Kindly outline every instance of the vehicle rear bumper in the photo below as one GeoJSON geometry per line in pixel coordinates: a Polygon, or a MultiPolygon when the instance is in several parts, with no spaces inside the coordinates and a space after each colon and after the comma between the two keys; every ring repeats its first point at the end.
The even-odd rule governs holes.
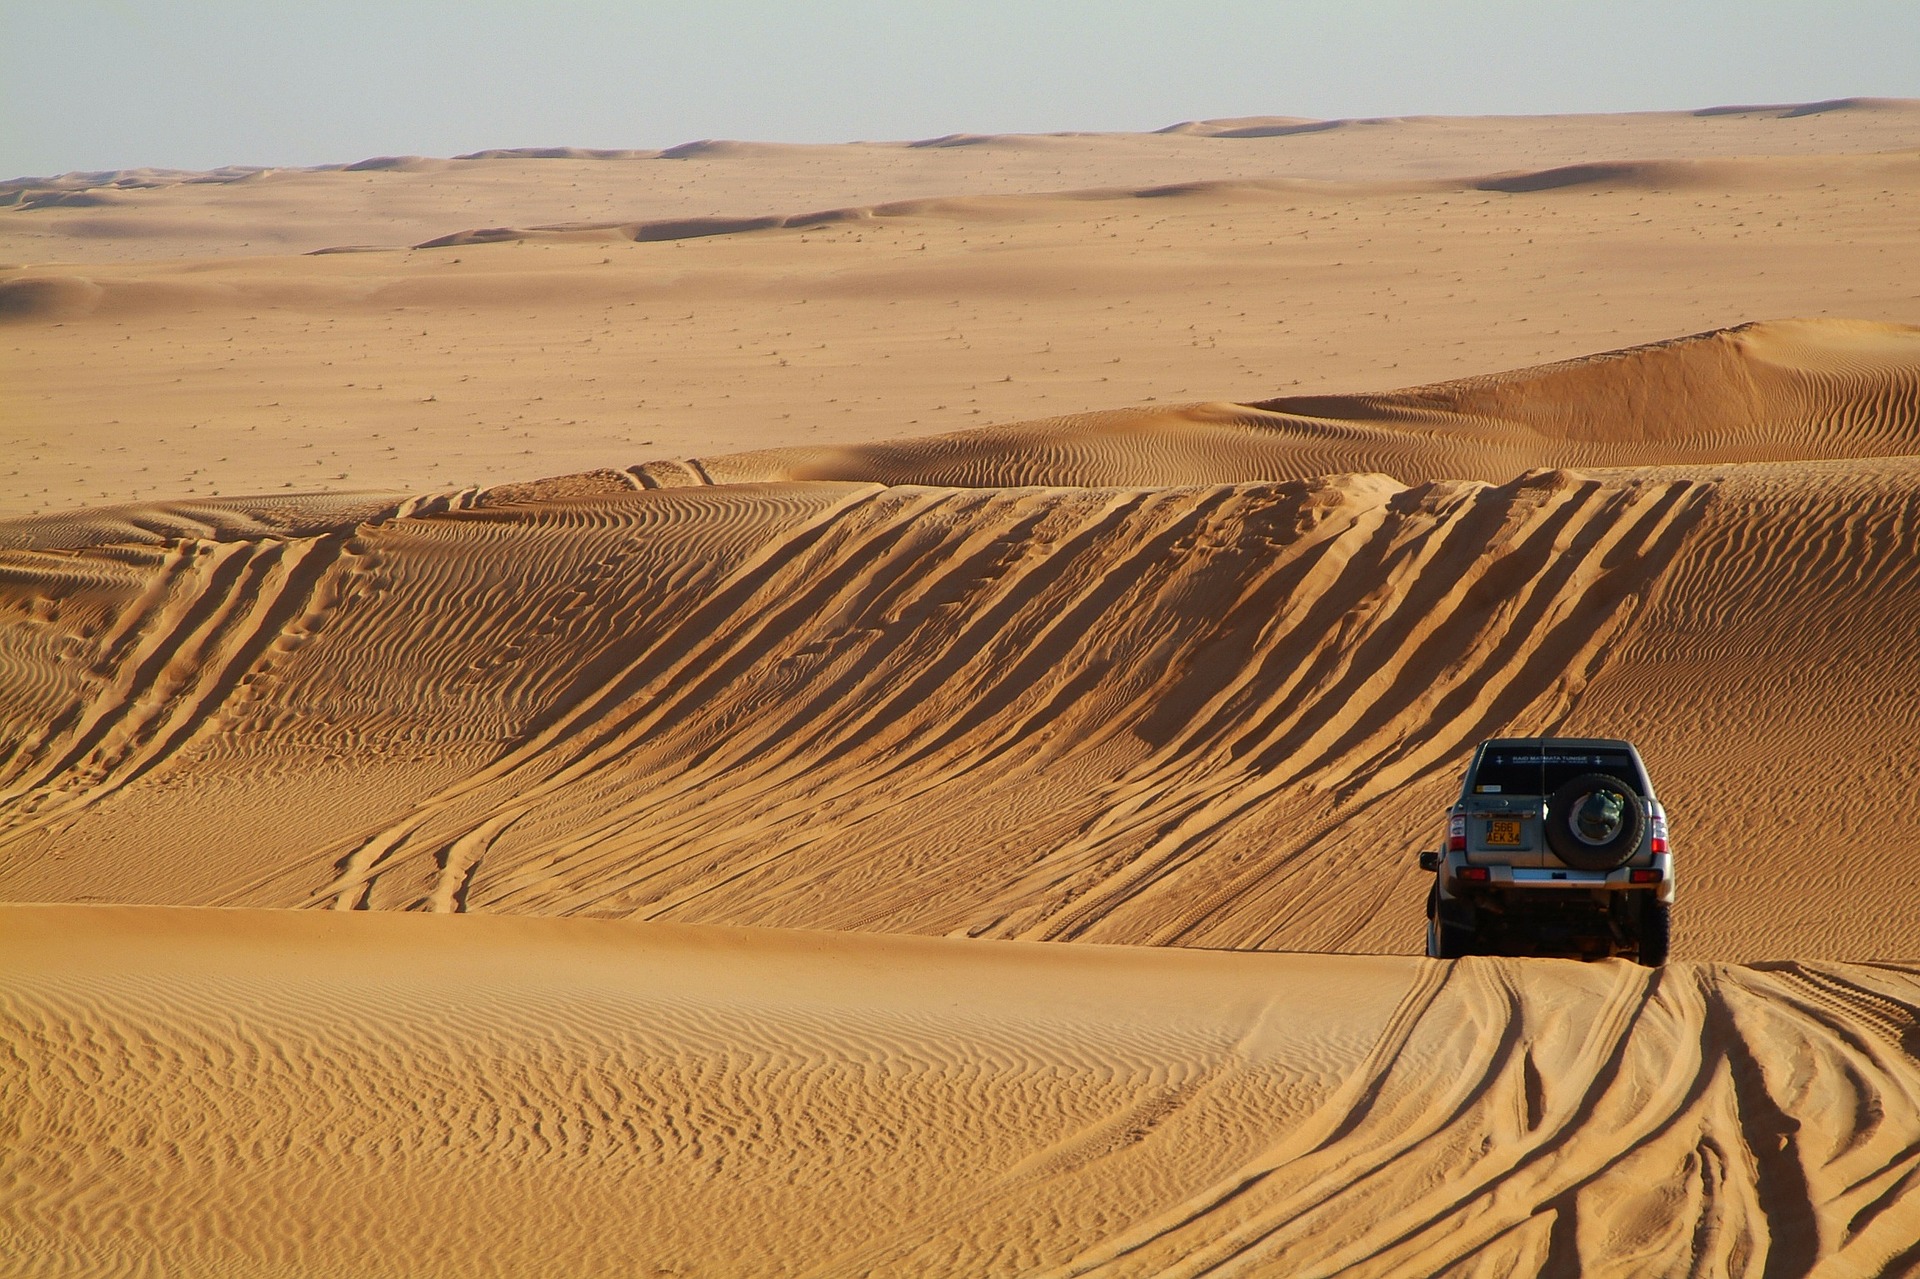
{"type": "Polygon", "coordinates": [[[1604,872],[1586,871],[1569,868],[1528,868],[1499,865],[1480,867],[1489,873],[1486,880],[1463,880],[1458,873],[1468,864],[1460,853],[1449,854],[1441,872],[1443,889],[1448,896],[1459,896],[1489,890],[1567,890],[1656,892],[1662,900],[1672,901],[1673,870],[1671,853],[1655,855],[1650,862],[1604,872]],[[1657,870],[1661,876],[1655,883],[1633,882],[1633,871],[1657,870]]]}

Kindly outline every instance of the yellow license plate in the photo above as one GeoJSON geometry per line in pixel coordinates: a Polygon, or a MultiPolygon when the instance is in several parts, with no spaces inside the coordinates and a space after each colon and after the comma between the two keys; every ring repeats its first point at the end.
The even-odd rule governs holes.
{"type": "Polygon", "coordinates": [[[1486,843],[1491,846],[1518,847],[1521,842],[1521,824],[1520,819],[1493,819],[1489,821],[1486,843]]]}

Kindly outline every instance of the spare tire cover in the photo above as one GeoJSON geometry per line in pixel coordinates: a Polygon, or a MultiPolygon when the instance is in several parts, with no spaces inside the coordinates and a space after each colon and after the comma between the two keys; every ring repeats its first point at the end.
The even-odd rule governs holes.
{"type": "Polygon", "coordinates": [[[1610,871],[1626,863],[1639,847],[1646,822],[1640,794],[1633,785],[1609,774],[1591,773],[1576,777],[1555,791],[1548,801],[1545,816],[1546,841],[1555,855],[1572,868],[1593,871],[1610,871]]]}

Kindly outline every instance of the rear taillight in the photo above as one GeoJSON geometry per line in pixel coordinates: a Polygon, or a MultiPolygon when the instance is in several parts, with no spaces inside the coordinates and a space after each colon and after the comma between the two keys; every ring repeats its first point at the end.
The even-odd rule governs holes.
{"type": "Polygon", "coordinates": [[[1464,815],[1456,814],[1449,817],[1447,847],[1449,851],[1464,851],[1467,845],[1466,840],[1466,819],[1464,815]]]}
{"type": "Polygon", "coordinates": [[[1457,874],[1458,879],[1469,882],[1490,882],[1490,869],[1485,867],[1462,867],[1457,874]]]}
{"type": "Polygon", "coordinates": [[[1669,833],[1667,819],[1661,806],[1656,803],[1652,807],[1650,850],[1655,854],[1666,854],[1669,850],[1669,833]]]}
{"type": "Polygon", "coordinates": [[[1655,884],[1661,882],[1663,876],[1661,870],[1654,868],[1630,870],[1629,882],[1635,884],[1655,884]]]}

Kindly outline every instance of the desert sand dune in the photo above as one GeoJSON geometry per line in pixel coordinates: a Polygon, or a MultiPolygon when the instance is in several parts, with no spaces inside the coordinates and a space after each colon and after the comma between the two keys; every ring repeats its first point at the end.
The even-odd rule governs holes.
{"type": "Polygon", "coordinates": [[[453,208],[481,211],[480,225],[531,225],[568,221],[758,216],[915,198],[1151,185],[1206,177],[1373,181],[1460,176],[1463,155],[1486,171],[1546,169],[1595,159],[1652,160],[1741,156],[1818,156],[1910,151],[1920,100],[1857,100],[1839,105],[1741,107],[1631,115],[1188,122],[1153,134],[955,135],[911,141],[802,145],[707,139],[658,150],[551,147],[479,151],[453,160],[389,155],[307,170],[234,166],[204,173],[146,169],[15,178],[0,183],[0,261],[89,261],[306,251],[341,244],[407,245],[457,229],[435,223],[453,208]]]}
{"type": "Polygon", "coordinates": [[[0,1274],[707,1275],[1907,1274],[1920,1269],[1920,919],[1909,885],[1920,826],[1920,268],[1915,101],[1852,100],[1622,117],[1193,120],[1153,135],[973,135],[824,147],[704,140],[661,151],[552,147],[369,159],[321,170],[122,171],[0,185],[0,551],[0,1274]],[[1498,732],[1626,735],[1641,745],[1672,820],[1680,882],[1674,964],[1418,959],[1430,848],[1470,747],[1498,732]]]}
{"type": "Polygon", "coordinates": [[[21,906],[0,908],[0,1129],[0,1271],[11,1274],[184,1272],[225,1274],[1232,1275],[1739,1272],[1886,1273],[1910,1260],[1920,1108],[1920,973],[1895,965],[1670,966],[1233,955],[569,921],[21,906]]]}
{"type": "Polygon", "coordinates": [[[641,480],[662,486],[702,477],[711,482],[824,479],[965,486],[1182,484],[1304,478],[1344,471],[1378,471],[1404,479],[1499,478],[1540,466],[1622,466],[1898,456],[1920,452],[1920,327],[1840,321],[1801,321],[1755,324],[1544,367],[1379,395],[1292,397],[1245,405],[1194,405],[1159,411],[1129,410],[866,446],[775,451],[639,469],[641,480]]]}
{"type": "MultiPolygon", "coordinates": [[[[1912,157],[1898,153],[1840,159],[1816,157],[1592,162],[1485,175],[1355,182],[1285,178],[1205,179],[1131,187],[1110,187],[987,196],[930,197],[798,212],[611,222],[577,221],[526,227],[471,228],[438,236],[410,247],[425,249],[508,242],[658,242],[784,229],[810,229],[845,222],[931,218],[952,221],[1031,221],[1071,206],[1202,198],[1223,206],[1322,202],[1332,198],[1373,198],[1481,191],[1517,195],[1593,187],[1609,192],[1774,192],[1781,184],[1813,184],[1816,179],[1858,179],[1867,173],[1910,181],[1920,167],[1912,157]]],[[[313,254],[369,250],[365,247],[313,249],[313,254]]]]}
{"type": "Polygon", "coordinates": [[[1920,947],[1920,927],[1901,898],[1862,891],[1899,870],[1919,831],[1906,811],[1856,802],[1912,778],[1920,611],[1913,461],[1889,456],[1913,432],[1914,332],[1886,326],[1791,323],[1692,338],[1559,366],[1311,407],[1336,429],[1365,413],[1382,426],[1317,444],[1318,480],[1240,479],[1301,465],[1242,425],[1238,451],[1196,444],[1188,423],[1019,427],[903,444],[870,459],[721,458],[523,485],[354,524],[227,531],[128,544],[121,513],[13,525],[5,560],[14,614],[0,666],[17,707],[0,764],[0,890],[6,897],[593,915],[1039,939],[1405,953],[1419,944],[1416,849],[1430,841],[1465,753],[1484,735],[1580,728],[1644,740],[1688,859],[1683,953],[1700,958],[1870,958],[1920,947]],[[1458,421],[1507,432],[1506,483],[1359,473],[1386,431],[1425,447],[1428,472],[1496,469],[1443,436],[1458,421]],[[1588,471],[1537,466],[1582,450],[1689,464],[1588,471]],[[1842,769],[1824,763],[1847,740],[1885,743],[1842,769]],[[1828,456],[1790,467],[1740,458],[1828,456]],[[1765,884],[1795,884],[1785,909],[1765,884]]]}
{"type": "MultiPolygon", "coordinates": [[[[1346,420],[1340,448],[1313,450],[1336,425],[1243,407],[1456,381],[1767,317],[1920,319],[1920,247],[1891,228],[1920,198],[1920,163],[1908,152],[1657,159],[1653,135],[1626,132],[1570,176],[1563,157],[1488,153],[1478,132],[1408,123],[1448,165],[1438,173],[1313,182],[1281,166],[1135,164],[1137,138],[1054,138],[1043,185],[837,201],[820,187],[770,185],[754,203],[670,206],[635,196],[596,211],[489,207],[486,187],[389,193],[397,233],[347,226],[329,246],[448,241],[437,248],[290,257],[276,240],[217,258],[168,258],[164,241],[79,237],[57,262],[0,269],[0,515],[316,488],[412,494],[766,448],[861,449],[987,425],[1193,404],[1190,442],[1129,483],[1209,482],[1226,474],[1182,463],[1198,445],[1298,433],[1296,476],[1376,468],[1409,480],[1406,431],[1387,431],[1361,456],[1371,422],[1346,420]]],[[[1501,481],[1517,473],[1511,424],[1451,418],[1441,424],[1501,481]]],[[[299,209],[347,211],[366,186],[408,177],[376,171],[304,175],[349,183],[306,193],[299,209]]],[[[215,227],[258,187],[243,182],[180,188],[212,203],[193,225],[215,227]]],[[[1638,463],[1637,433],[1613,448],[1585,447],[1554,464],[1638,463]]],[[[53,210],[0,209],[0,255],[32,256],[5,237],[53,210]]],[[[132,226],[156,228],[155,210],[134,210],[132,226]]],[[[1257,142],[1189,139],[1228,151],[1257,142]]],[[[1742,367],[1765,365],[1746,338],[1742,367]]],[[[531,172],[573,162],[519,160],[531,172]]],[[[1698,369],[1719,389],[1730,370],[1698,369]]],[[[779,163],[740,159],[743,173],[779,163]]]]}

